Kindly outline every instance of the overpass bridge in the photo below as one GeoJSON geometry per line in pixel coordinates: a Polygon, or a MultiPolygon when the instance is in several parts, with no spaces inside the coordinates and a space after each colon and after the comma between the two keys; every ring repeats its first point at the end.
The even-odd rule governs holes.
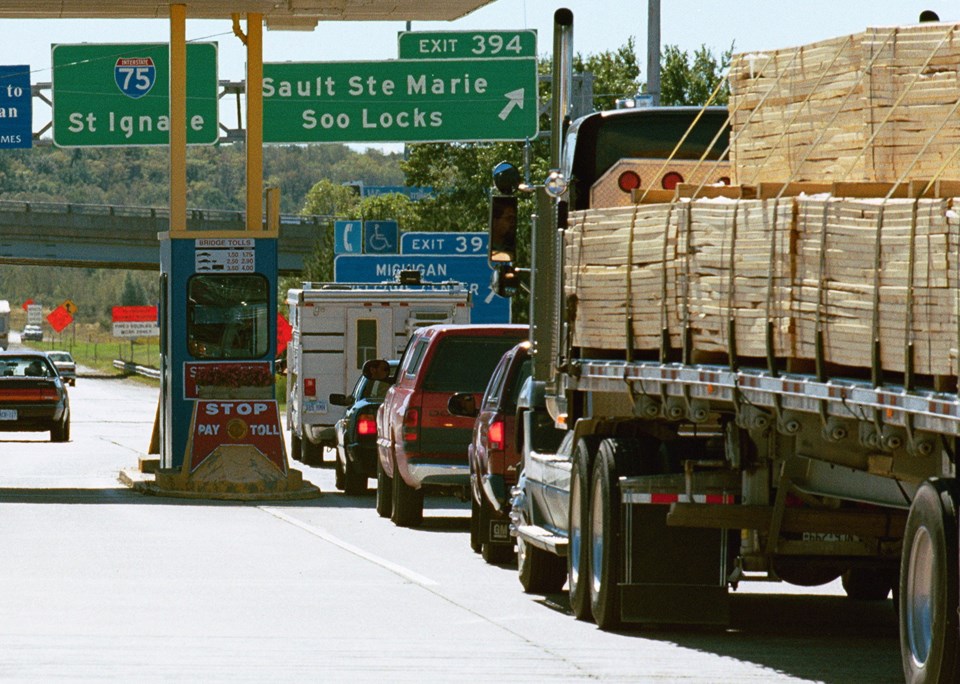
{"type": "MultiPolygon", "coordinates": [[[[159,243],[157,234],[169,230],[169,209],[157,208],[40,202],[0,201],[0,264],[52,265],[62,267],[96,267],[159,270],[159,243]]],[[[278,251],[278,267],[281,274],[296,274],[302,271],[305,260],[313,253],[317,240],[332,228],[334,216],[281,215],[278,251]]],[[[244,212],[193,209],[189,211],[187,227],[202,238],[203,231],[246,230],[244,212]]]]}

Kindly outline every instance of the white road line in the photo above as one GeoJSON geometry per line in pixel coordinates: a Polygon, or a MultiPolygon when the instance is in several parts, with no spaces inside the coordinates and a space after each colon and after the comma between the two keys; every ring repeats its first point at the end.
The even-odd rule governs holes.
{"type": "Polygon", "coordinates": [[[281,520],[301,529],[350,553],[379,566],[395,574],[416,584],[426,587],[437,586],[438,582],[388,560],[366,551],[343,540],[322,529],[306,523],[278,509],[265,506],[258,506],[258,508],[281,520]]]}

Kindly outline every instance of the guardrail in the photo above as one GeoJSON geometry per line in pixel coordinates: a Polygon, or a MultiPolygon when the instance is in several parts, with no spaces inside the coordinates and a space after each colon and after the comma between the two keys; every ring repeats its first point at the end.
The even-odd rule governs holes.
{"type": "Polygon", "coordinates": [[[159,369],[132,363],[118,359],[113,361],[113,366],[118,369],[123,371],[127,374],[135,374],[154,379],[160,379],[161,375],[159,369]]]}

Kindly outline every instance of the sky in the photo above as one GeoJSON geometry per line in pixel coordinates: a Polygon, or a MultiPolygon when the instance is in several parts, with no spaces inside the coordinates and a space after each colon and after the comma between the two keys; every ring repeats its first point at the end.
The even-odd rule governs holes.
{"type": "MultiPolygon", "coordinates": [[[[733,45],[735,52],[750,52],[794,46],[863,30],[867,27],[916,23],[920,11],[932,8],[945,21],[960,21],[960,10],[943,0],[839,0],[786,1],[780,0],[740,0],[730,3],[713,0],[661,0],[661,41],[691,52],[704,44],[717,54],[733,45]]],[[[634,36],[641,65],[641,80],[646,74],[647,3],[635,0],[497,0],[455,22],[413,22],[412,31],[448,31],[534,29],[538,31],[538,53],[543,57],[552,50],[552,17],[556,9],[566,7],[574,13],[574,50],[585,54],[617,49],[634,36]]],[[[29,64],[33,83],[50,82],[51,43],[99,43],[168,42],[170,26],[166,20],[48,20],[0,20],[0,64],[29,64]]],[[[322,22],[313,32],[264,31],[264,62],[316,62],[350,60],[387,60],[397,57],[397,33],[406,29],[403,22],[322,22]]],[[[232,33],[230,21],[190,21],[188,4],[187,39],[217,42],[219,79],[239,81],[244,79],[245,49],[232,33]]],[[[49,120],[49,110],[38,105],[34,117],[35,129],[49,120]]],[[[236,108],[235,100],[227,97],[223,109],[236,108]]]]}

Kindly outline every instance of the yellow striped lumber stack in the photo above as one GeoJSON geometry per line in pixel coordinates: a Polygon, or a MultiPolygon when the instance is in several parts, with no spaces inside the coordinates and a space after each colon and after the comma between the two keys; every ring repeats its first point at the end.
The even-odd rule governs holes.
{"type": "Polygon", "coordinates": [[[818,331],[822,338],[825,363],[869,369],[876,336],[883,370],[905,372],[905,346],[910,342],[915,373],[926,376],[957,374],[958,310],[960,303],[960,216],[951,199],[856,199],[824,194],[761,200],[703,199],[574,212],[565,235],[564,293],[577,296],[571,341],[574,347],[624,353],[629,343],[635,351],[658,351],[664,326],[674,349],[680,347],[687,330],[695,352],[727,353],[732,330],[738,357],[764,357],[767,353],[767,327],[772,326],[773,354],[782,359],[815,360],[818,331]]]}
{"type": "Polygon", "coordinates": [[[781,50],[734,55],[730,71],[731,157],[736,183],[753,184],[762,181],[892,181],[917,178],[960,177],[960,31],[960,24],[937,23],[902,27],[871,28],[862,33],[781,50]]]}

